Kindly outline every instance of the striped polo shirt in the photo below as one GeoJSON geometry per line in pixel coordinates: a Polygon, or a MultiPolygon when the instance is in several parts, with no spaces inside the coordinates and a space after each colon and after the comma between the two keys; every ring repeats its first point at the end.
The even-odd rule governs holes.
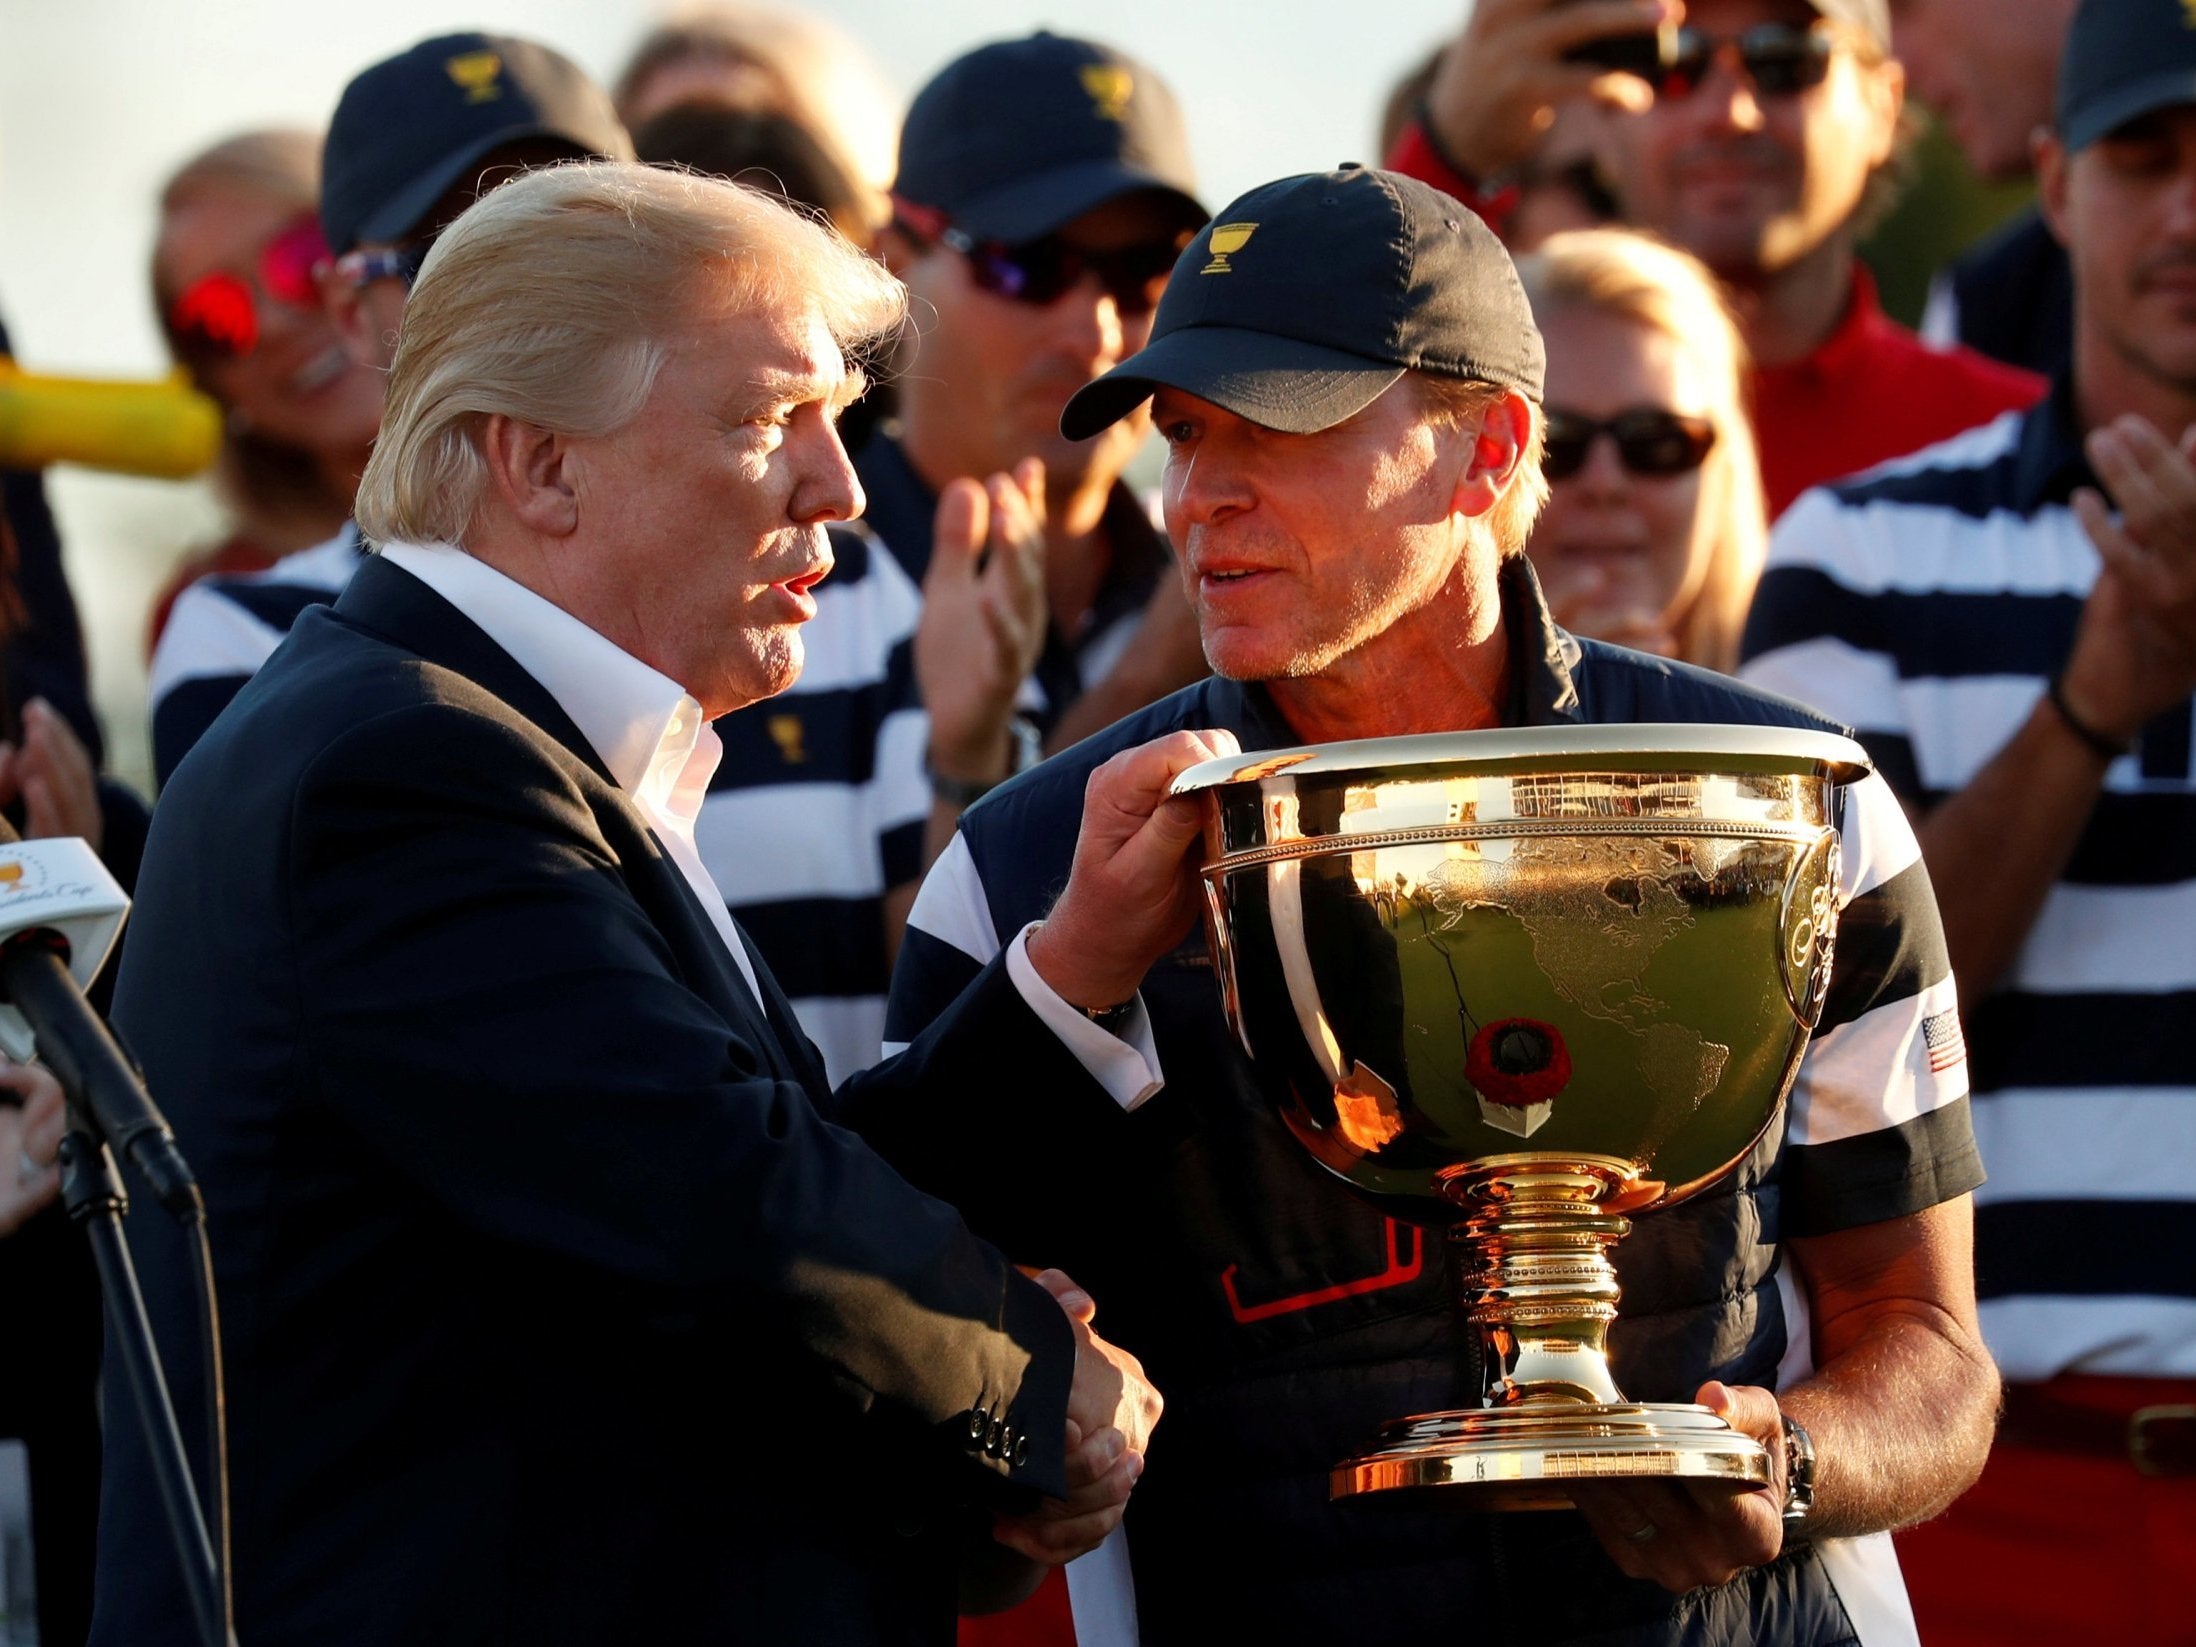
{"type": "MultiPolygon", "coordinates": [[[[2110,764],[2096,810],[2008,974],[1991,996],[1967,1006],[1975,1129],[1991,1179],[1978,1193],[1977,1267],[1984,1332],[2007,1377],[2035,1381],[2062,1372],[2194,1376],[2196,1369],[2196,954],[2196,781],[2192,781],[2191,705],[2186,701],[2147,725],[2132,752],[2110,764]]],[[[2097,484],[2082,455],[2064,382],[2046,402],[1804,498],[1780,520],[1746,637],[1743,676],[1851,723],[1909,809],[1920,813],[1967,785],[2021,725],[2066,657],[2100,562],[2069,504],[2075,487],[2097,484]]]]}
{"type": "MultiPolygon", "coordinates": [[[[700,856],[731,909],[787,993],[835,1084],[879,1058],[888,970],[882,901],[888,890],[917,879],[930,796],[922,762],[927,730],[913,686],[912,639],[920,608],[919,590],[897,563],[860,526],[830,528],[836,569],[816,590],[817,616],[802,629],[806,664],[795,688],[715,722],[725,752],[695,827],[700,856]]],[[[155,656],[151,684],[156,776],[163,782],[309,607],[334,602],[363,556],[357,530],[351,525],[338,537],[256,574],[205,579],[182,593],[155,656]]]]}

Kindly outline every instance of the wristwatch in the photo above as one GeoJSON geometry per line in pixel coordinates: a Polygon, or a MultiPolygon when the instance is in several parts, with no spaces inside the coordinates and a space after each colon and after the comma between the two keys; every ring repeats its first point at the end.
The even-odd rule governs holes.
{"type": "Polygon", "coordinates": [[[1782,1513],[1786,1539],[1796,1537],[1815,1503],[1816,1455],[1812,1439],[1805,1427],[1788,1413],[1780,1413],[1786,1464],[1786,1495],[1782,1513]]]}

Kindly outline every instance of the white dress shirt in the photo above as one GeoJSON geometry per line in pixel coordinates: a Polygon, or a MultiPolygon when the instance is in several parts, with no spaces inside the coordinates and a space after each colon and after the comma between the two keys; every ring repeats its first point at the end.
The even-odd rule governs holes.
{"type": "Polygon", "coordinates": [[[467,616],[556,700],[651,828],[701,904],[759,1005],[761,998],[754,967],[718,889],[695,848],[694,821],[723,749],[697,701],[677,683],[634,657],[557,605],[471,555],[448,545],[387,544],[379,550],[385,558],[421,580],[467,616]]]}

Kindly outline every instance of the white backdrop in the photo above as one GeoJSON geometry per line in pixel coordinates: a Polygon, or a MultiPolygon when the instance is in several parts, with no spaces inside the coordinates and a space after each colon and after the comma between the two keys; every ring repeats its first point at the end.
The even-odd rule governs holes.
{"type": "MultiPolygon", "coordinates": [[[[600,76],[611,77],[658,9],[650,0],[472,0],[39,0],[0,0],[0,305],[26,368],[130,376],[166,367],[145,283],[155,190],[178,159],[227,133],[267,124],[323,125],[344,82],[361,66],[435,33],[476,26],[526,33],[558,47],[600,76]]],[[[1042,26],[1104,39],[1147,61],[1170,81],[1184,105],[1208,203],[1214,207],[1263,180],[1355,159],[1370,161],[1379,104],[1393,78],[1462,18],[1462,0],[1388,0],[1347,30],[1332,0],[1118,0],[1103,9],[1046,7],[1027,0],[814,0],[810,8],[865,42],[900,99],[969,45],[1042,26]]],[[[140,633],[147,595],[181,548],[211,536],[216,516],[202,488],[58,470],[50,480],[93,650],[95,685],[118,771],[141,779],[145,769],[140,633]]]]}

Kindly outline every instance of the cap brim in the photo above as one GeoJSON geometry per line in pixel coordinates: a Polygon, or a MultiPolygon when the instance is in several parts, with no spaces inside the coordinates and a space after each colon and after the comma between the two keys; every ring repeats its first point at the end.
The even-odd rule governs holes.
{"type": "Polygon", "coordinates": [[[1246,329],[1190,326],[1159,339],[1072,395],[1062,413],[1060,428],[1068,439],[1088,439],[1129,414],[1158,388],[1167,386],[1206,400],[1259,425],[1289,433],[1313,434],[1355,415],[1405,374],[1401,367],[1327,347],[1246,329]]]}
{"type": "Polygon", "coordinates": [[[1171,181],[1121,161],[1108,159],[1083,162],[1026,177],[958,204],[951,213],[956,226],[975,238],[1017,243],[1052,233],[1086,212],[1132,193],[1154,191],[1180,201],[1187,226],[1202,224],[1208,215],[1201,202],[1171,181]]]}
{"type": "Polygon", "coordinates": [[[540,124],[514,127],[484,136],[477,141],[442,158],[362,219],[350,237],[351,245],[398,242],[410,237],[441,198],[494,151],[513,144],[536,141],[568,144],[574,159],[595,158],[599,152],[592,144],[555,127],[540,124]]]}
{"type": "Polygon", "coordinates": [[[2163,109],[2196,103],[2196,68],[2178,67],[2116,89],[2081,108],[2060,136],[2069,153],[2083,149],[2127,122],[2163,109]]]}

